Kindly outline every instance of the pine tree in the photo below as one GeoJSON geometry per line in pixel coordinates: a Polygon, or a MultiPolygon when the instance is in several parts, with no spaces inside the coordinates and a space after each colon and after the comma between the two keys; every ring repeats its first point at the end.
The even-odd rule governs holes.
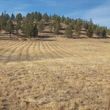
{"type": "Polygon", "coordinates": [[[95,30],[96,36],[97,34],[99,38],[106,38],[107,36],[107,29],[108,28],[104,27],[97,26],[95,30]]]}
{"type": "Polygon", "coordinates": [[[95,34],[99,36],[100,36],[101,30],[99,26],[97,26],[95,30],[95,34]]]}
{"type": "Polygon", "coordinates": [[[34,38],[38,37],[38,32],[37,25],[35,24],[33,24],[32,29],[31,36],[34,38]]]}
{"type": "Polygon", "coordinates": [[[15,21],[13,20],[15,20],[15,15],[13,14],[11,14],[11,20],[15,21]]]}
{"type": "Polygon", "coordinates": [[[106,34],[110,35],[110,29],[107,29],[107,33],[106,34]]]}
{"type": "Polygon", "coordinates": [[[10,18],[11,17],[7,14],[5,13],[7,12],[3,13],[2,13],[0,17],[0,28],[4,30],[6,30],[7,23],[10,18]]]}
{"type": "Polygon", "coordinates": [[[45,13],[42,18],[43,18],[45,22],[48,22],[49,20],[49,15],[48,17],[47,13],[45,13]]]}
{"type": "Polygon", "coordinates": [[[93,29],[92,25],[89,25],[87,32],[87,36],[91,38],[92,36],[93,38],[93,29]]]}
{"type": "Polygon", "coordinates": [[[14,26],[12,20],[9,20],[7,23],[6,27],[6,31],[9,32],[11,38],[11,35],[14,31],[14,26]]]}
{"type": "Polygon", "coordinates": [[[105,28],[103,28],[101,34],[102,34],[102,38],[107,38],[107,32],[105,28]]]}
{"type": "Polygon", "coordinates": [[[39,32],[42,32],[43,31],[45,26],[44,21],[41,20],[38,24],[38,28],[39,32]]]}
{"type": "Polygon", "coordinates": [[[31,38],[33,37],[34,38],[38,36],[38,32],[37,25],[32,23],[32,22],[25,21],[23,24],[22,29],[23,32],[26,37],[31,38]]]}
{"type": "Polygon", "coordinates": [[[18,13],[16,16],[16,21],[18,22],[22,21],[23,18],[21,13],[18,13]]]}
{"type": "Polygon", "coordinates": [[[42,19],[42,14],[38,12],[35,12],[34,15],[34,19],[35,17],[36,21],[41,21],[42,19]]]}
{"type": "Polygon", "coordinates": [[[49,26],[49,31],[52,32],[53,30],[53,23],[50,23],[49,26]]]}
{"type": "Polygon", "coordinates": [[[26,37],[30,38],[31,36],[32,24],[29,22],[25,21],[22,26],[22,29],[23,33],[25,36],[26,37]]]}
{"type": "Polygon", "coordinates": [[[74,28],[78,36],[80,35],[80,33],[82,26],[82,22],[79,20],[77,20],[75,26],[75,28],[74,28]]]}
{"type": "Polygon", "coordinates": [[[60,23],[59,21],[55,21],[53,25],[53,29],[55,34],[59,34],[60,28],[61,28],[60,23]]]}
{"type": "Polygon", "coordinates": [[[20,33],[18,32],[21,28],[21,22],[18,21],[16,25],[15,24],[16,35],[18,35],[20,33]]]}
{"type": "Polygon", "coordinates": [[[71,38],[73,33],[71,25],[70,25],[66,28],[65,32],[65,36],[69,38],[71,38]]]}
{"type": "Polygon", "coordinates": [[[83,29],[84,27],[87,31],[89,26],[88,23],[84,21],[83,25],[83,29]]]}

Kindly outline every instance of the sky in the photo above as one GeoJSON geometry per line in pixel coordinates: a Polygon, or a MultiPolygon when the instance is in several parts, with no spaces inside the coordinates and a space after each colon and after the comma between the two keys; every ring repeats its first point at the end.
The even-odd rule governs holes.
{"type": "Polygon", "coordinates": [[[25,15],[26,13],[34,11],[38,11],[44,13],[53,14],[57,14],[62,16],[62,15],[73,18],[81,18],[85,20],[87,20],[92,19],[94,23],[96,23],[100,25],[109,27],[110,29],[110,0],[0,0],[0,13],[4,11],[11,14],[12,13],[14,13],[15,14],[20,12],[21,13],[25,15]]]}

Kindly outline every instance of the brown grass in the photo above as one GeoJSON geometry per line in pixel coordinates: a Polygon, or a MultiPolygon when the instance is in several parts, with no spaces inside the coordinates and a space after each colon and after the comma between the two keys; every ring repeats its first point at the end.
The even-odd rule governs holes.
{"type": "Polygon", "coordinates": [[[0,110],[109,110],[110,108],[110,61],[110,39],[105,40],[99,39],[101,40],[95,39],[79,39],[53,38],[54,40],[45,39],[45,41],[41,40],[33,41],[13,41],[1,40],[0,43],[0,110]]]}

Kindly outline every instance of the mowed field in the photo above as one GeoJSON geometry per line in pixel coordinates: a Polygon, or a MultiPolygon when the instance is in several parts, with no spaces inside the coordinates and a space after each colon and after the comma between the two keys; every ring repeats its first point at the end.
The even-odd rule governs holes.
{"type": "Polygon", "coordinates": [[[0,110],[110,110],[110,39],[78,39],[56,38],[43,38],[45,39],[33,40],[24,41],[14,40],[0,40],[0,110]]]}

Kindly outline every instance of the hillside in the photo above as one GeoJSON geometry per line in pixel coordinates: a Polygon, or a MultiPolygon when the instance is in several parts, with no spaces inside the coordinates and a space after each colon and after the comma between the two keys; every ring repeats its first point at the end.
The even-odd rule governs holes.
{"type": "Polygon", "coordinates": [[[10,15],[6,13],[2,13],[0,16],[0,28],[1,34],[9,34],[11,38],[13,34],[16,35],[17,38],[21,37],[22,38],[28,38],[51,37],[60,36],[70,38],[108,38],[110,30],[106,27],[100,26],[96,24],[93,23],[92,19],[89,20],[91,21],[88,21],[80,19],[74,19],[67,17],[55,15],[51,15],[51,16],[45,13],[46,14],[43,14],[39,12],[31,12],[33,13],[29,13],[25,16],[24,16],[20,13],[16,14],[18,15],[11,14],[13,15],[10,15]]]}

